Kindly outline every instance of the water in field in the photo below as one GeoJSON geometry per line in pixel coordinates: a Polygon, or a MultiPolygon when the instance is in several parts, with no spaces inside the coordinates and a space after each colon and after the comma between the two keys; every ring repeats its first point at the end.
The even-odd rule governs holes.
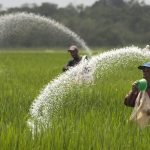
{"type": "Polygon", "coordinates": [[[46,42],[47,43],[48,42],[50,47],[51,46],[55,47],[57,46],[61,47],[62,45],[66,44],[66,46],[70,46],[71,44],[75,44],[80,47],[81,47],[86,50],[88,54],[92,54],[89,48],[86,44],[84,40],[82,39],[75,33],[65,26],[61,24],[53,19],[44,17],[30,13],[16,13],[14,14],[7,14],[3,16],[0,17],[0,46],[3,47],[8,47],[10,45],[15,47],[15,45],[24,46],[32,46],[32,44],[37,47],[43,45],[41,46],[45,47],[44,43],[46,42]],[[47,39],[42,39],[43,36],[47,37],[45,38],[47,39]]]}
{"type": "MultiPolygon", "coordinates": [[[[88,60],[83,60],[80,64],[66,72],[62,74],[46,85],[41,91],[38,97],[34,100],[32,105],[30,109],[30,113],[31,117],[28,121],[28,124],[33,132],[35,127],[41,126],[45,128],[51,125],[52,121],[52,118],[54,118],[61,106],[63,102],[63,100],[67,94],[69,92],[75,88],[83,85],[84,86],[89,86],[93,84],[95,84],[95,80],[103,80],[106,75],[110,73],[113,73],[117,67],[126,68],[130,64],[134,62],[135,60],[144,63],[145,60],[149,60],[150,56],[150,52],[148,48],[142,49],[137,47],[131,46],[133,47],[127,47],[113,50],[99,54],[100,55],[93,56],[88,60]]],[[[102,89],[96,89],[100,91],[102,89]]],[[[118,74],[118,78],[119,80],[119,76],[118,74]]]]}

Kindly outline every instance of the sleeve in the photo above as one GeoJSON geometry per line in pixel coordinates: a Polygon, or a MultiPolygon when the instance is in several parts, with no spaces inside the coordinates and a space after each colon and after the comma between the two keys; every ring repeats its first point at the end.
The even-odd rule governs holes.
{"type": "Polygon", "coordinates": [[[133,92],[131,91],[125,96],[124,103],[125,105],[129,107],[134,107],[135,106],[135,102],[138,95],[138,90],[137,92],[133,92]]]}

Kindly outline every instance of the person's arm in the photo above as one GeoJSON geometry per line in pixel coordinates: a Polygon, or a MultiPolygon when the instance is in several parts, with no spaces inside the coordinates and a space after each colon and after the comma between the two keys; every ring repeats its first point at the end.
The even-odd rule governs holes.
{"type": "Polygon", "coordinates": [[[134,84],[133,82],[132,89],[126,96],[124,100],[124,103],[126,106],[133,107],[135,106],[135,102],[138,95],[139,91],[135,82],[134,84]]]}
{"type": "Polygon", "coordinates": [[[72,60],[69,60],[67,64],[63,67],[62,71],[65,72],[65,71],[70,70],[68,69],[72,66],[71,65],[72,60]]]}
{"type": "Polygon", "coordinates": [[[131,91],[126,95],[124,102],[125,105],[130,107],[134,107],[135,106],[135,102],[138,95],[138,93],[135,93],[131,91]]]}

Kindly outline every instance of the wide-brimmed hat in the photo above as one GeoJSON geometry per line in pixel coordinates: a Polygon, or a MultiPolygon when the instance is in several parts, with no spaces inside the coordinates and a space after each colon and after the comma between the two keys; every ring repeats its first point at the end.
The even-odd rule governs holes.
{"type": "Polygon", "coordinates": [[[147,62],[142,65],[138,66],[138,70],[139,69],[143,70],[145,68],[150,68],[150,62],[147,62]]]}

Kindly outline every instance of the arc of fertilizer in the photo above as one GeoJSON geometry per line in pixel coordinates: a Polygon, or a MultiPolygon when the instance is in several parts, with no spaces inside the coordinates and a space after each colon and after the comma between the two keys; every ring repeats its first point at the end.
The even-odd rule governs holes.
{"type": "Polygon", "coordinates": [[[56,28],[59,31],[66,34],[68,37],[72,37],[76,43],[77,43],[84,49],[85,49],[88,54],[91,55],[91,51],[90,49],[82,38],[74,32],[65,26],[55,20],[51,18],[47,18],[43,16],[32,14],[34,13],[30,13],[22,12],[23,13],[18,13],[6,14],[2,16],[0,16],[0,44],[3,40],[7,39],[7,37],[12,35],[12,33],[15,34],[14,32],[20,32],[24,31],[24,28],[28,28],[28,26],[32,24],[34,22],[44,23],[49,26],[52,27],[56,28]],[[28,25],[25,26],[25,22],[24,20],[28,21],[28,25]],[[15,28],[15,30],[12,30],[12,28],[15,28]]]}
{"type": "MultiPolygon", "coordinates": [[[[83,60],[80,64],[66,72],[60,75],[52,81],[47,84],[41,91],[39,95],[33,102],[30,109],[30,113],[31,117],[28,121],[28,124],[33,133],[38,126],[43,126],[41,127],[47,128],[51,123],[51,119],[59,109],[61,105],[63,97],[68,91],[71,87],[72,82],[76,80],[82,73],[84,78],[88,73],[84,74],[83,73],[84,68],[88,66],[90,69],[88,76],[88,80],[92,81],[94,78],[94,74],[97,69],[100,69],[100,74],[98,75],[102,76],[106,71],[112,67],[111,65],[114,64],[124,65],[124,66],[128,64],[128,58],[137,59],[143,59],[141,56],[145,57],[150,58],[150,52],[147,50],[141,49],[137,47],[132,46],[132,47],[121,48],[121,49],[109,51],[110,52],[105,52],[96,56],[93,56],[88,62],[83,60]],[[112,62],[110,63],[107,62],[112,62]]],[[[84,80],[85,79],[83,78],[80,80],[84,80]]]]}

